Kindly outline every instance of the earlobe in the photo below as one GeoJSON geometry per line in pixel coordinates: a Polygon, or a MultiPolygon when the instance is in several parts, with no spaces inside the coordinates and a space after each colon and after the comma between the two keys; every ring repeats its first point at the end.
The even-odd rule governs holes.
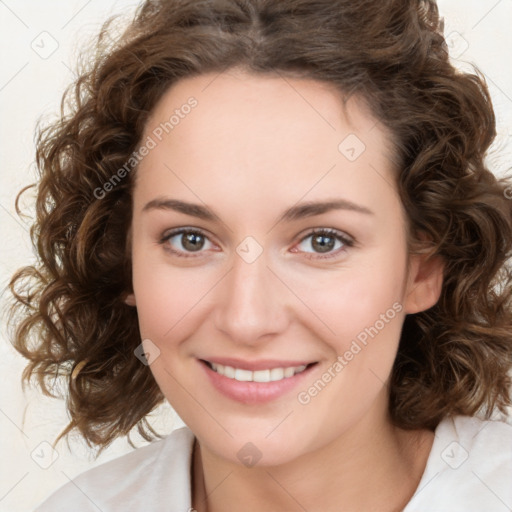
{"type": "Polygon", "coordinates": [[[125,303],[130,306],[136,306],[136,304],[135,295],[132,293],[126,296],[124,300],[125,303]]]}
{"type": "Polygon", "coordinates": [[[417,254],[411,256],[411,261],[408,288],[406,292],[404,309],[407,314],[417,313],[428,309],[436,304],[441,294],[443,282],[444,262],[442,258],[438,255],[417,254]]]}

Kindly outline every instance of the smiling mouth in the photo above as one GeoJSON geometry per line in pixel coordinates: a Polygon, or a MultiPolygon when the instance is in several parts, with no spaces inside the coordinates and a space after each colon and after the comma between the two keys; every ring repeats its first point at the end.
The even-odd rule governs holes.
{"type": "Polygon", "coordinates": [[[236,368],[231,366],[223,365],[203,360],[201,361],[215,372],[227,378],[241,382],[252,382],[263,383],[274,382],[286,379],[303,372],[308,368],[317,363],[316,362],[305,365],[285,367],[281,367],[269,369],[251,371],[251,370],[236,368]]]}

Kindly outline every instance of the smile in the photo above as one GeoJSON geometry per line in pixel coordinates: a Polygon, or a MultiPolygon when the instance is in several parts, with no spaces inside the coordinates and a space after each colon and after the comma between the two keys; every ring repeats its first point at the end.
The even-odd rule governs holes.
{"type": "Polygon", "coordinates": [[[215,362],[204,359],[197,359],[203,372],[215,390],[228,399],[244,404],[256,405],[271,402],[292,392],[308,378],[312,373],[317,371],[318,362],[307,363],[306,361],[245,361],[223,357],[222,364],[219,360],[215,362]]]}
{"type": "Polygon", "coordinates": [[[242,382],[256,382],[263,383],[279,381],[288,378],[292,377],[297,374],[302,372],[306,369],[307,365],[305,365],[267,369],[253,371],[207,362],[211,369],[217,373],[228,378],[242,382]]]}

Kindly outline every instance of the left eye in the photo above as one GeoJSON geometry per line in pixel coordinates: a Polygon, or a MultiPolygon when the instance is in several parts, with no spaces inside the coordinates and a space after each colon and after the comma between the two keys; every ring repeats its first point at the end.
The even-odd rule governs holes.
{"type": "Polygon", "coordinates": [[[329,229],[320,229],[314,231],[303,238],[298,246],[298,247],[302,247],[301,251],[311,254],[317,254],[319,258],[332,257],[345,247],[349,247],[353,246],[353,241],[337,231],[329,229]],[[307,247],[314,249],[311,251],[307,251],[307,247]],[[328,253],[325,257],[320,254],[325,254],[328,253]]]}

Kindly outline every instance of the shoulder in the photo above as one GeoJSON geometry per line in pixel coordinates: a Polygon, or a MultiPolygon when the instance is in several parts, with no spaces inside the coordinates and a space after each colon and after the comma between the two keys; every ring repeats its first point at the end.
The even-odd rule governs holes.
{"type": "Polygon", "coordinates": [[[424,473],[416,492],[403,512],[418,512],[423,511],[448,512],[497,512],[510,509],[512,505],[512,425],[504,421],[492,420],[483,420],[476,417],[462,416],[451,416],[442,420],[435,432],[435,438],[424,473]]]}
{"type": "Polygon", "coordinates": [[[155,512],[166,510],[181,512],[187,512],[190,506],[190,468],[194,437],[191,431],[187,426],[174,431],[165,438],[93,468],[72,479],[55,492],[34,511],[37,512],[56,512],[73,510],[77,512],[101,511],[106,512],[117,510],[134,511],[150,510],[155,512]]]}

